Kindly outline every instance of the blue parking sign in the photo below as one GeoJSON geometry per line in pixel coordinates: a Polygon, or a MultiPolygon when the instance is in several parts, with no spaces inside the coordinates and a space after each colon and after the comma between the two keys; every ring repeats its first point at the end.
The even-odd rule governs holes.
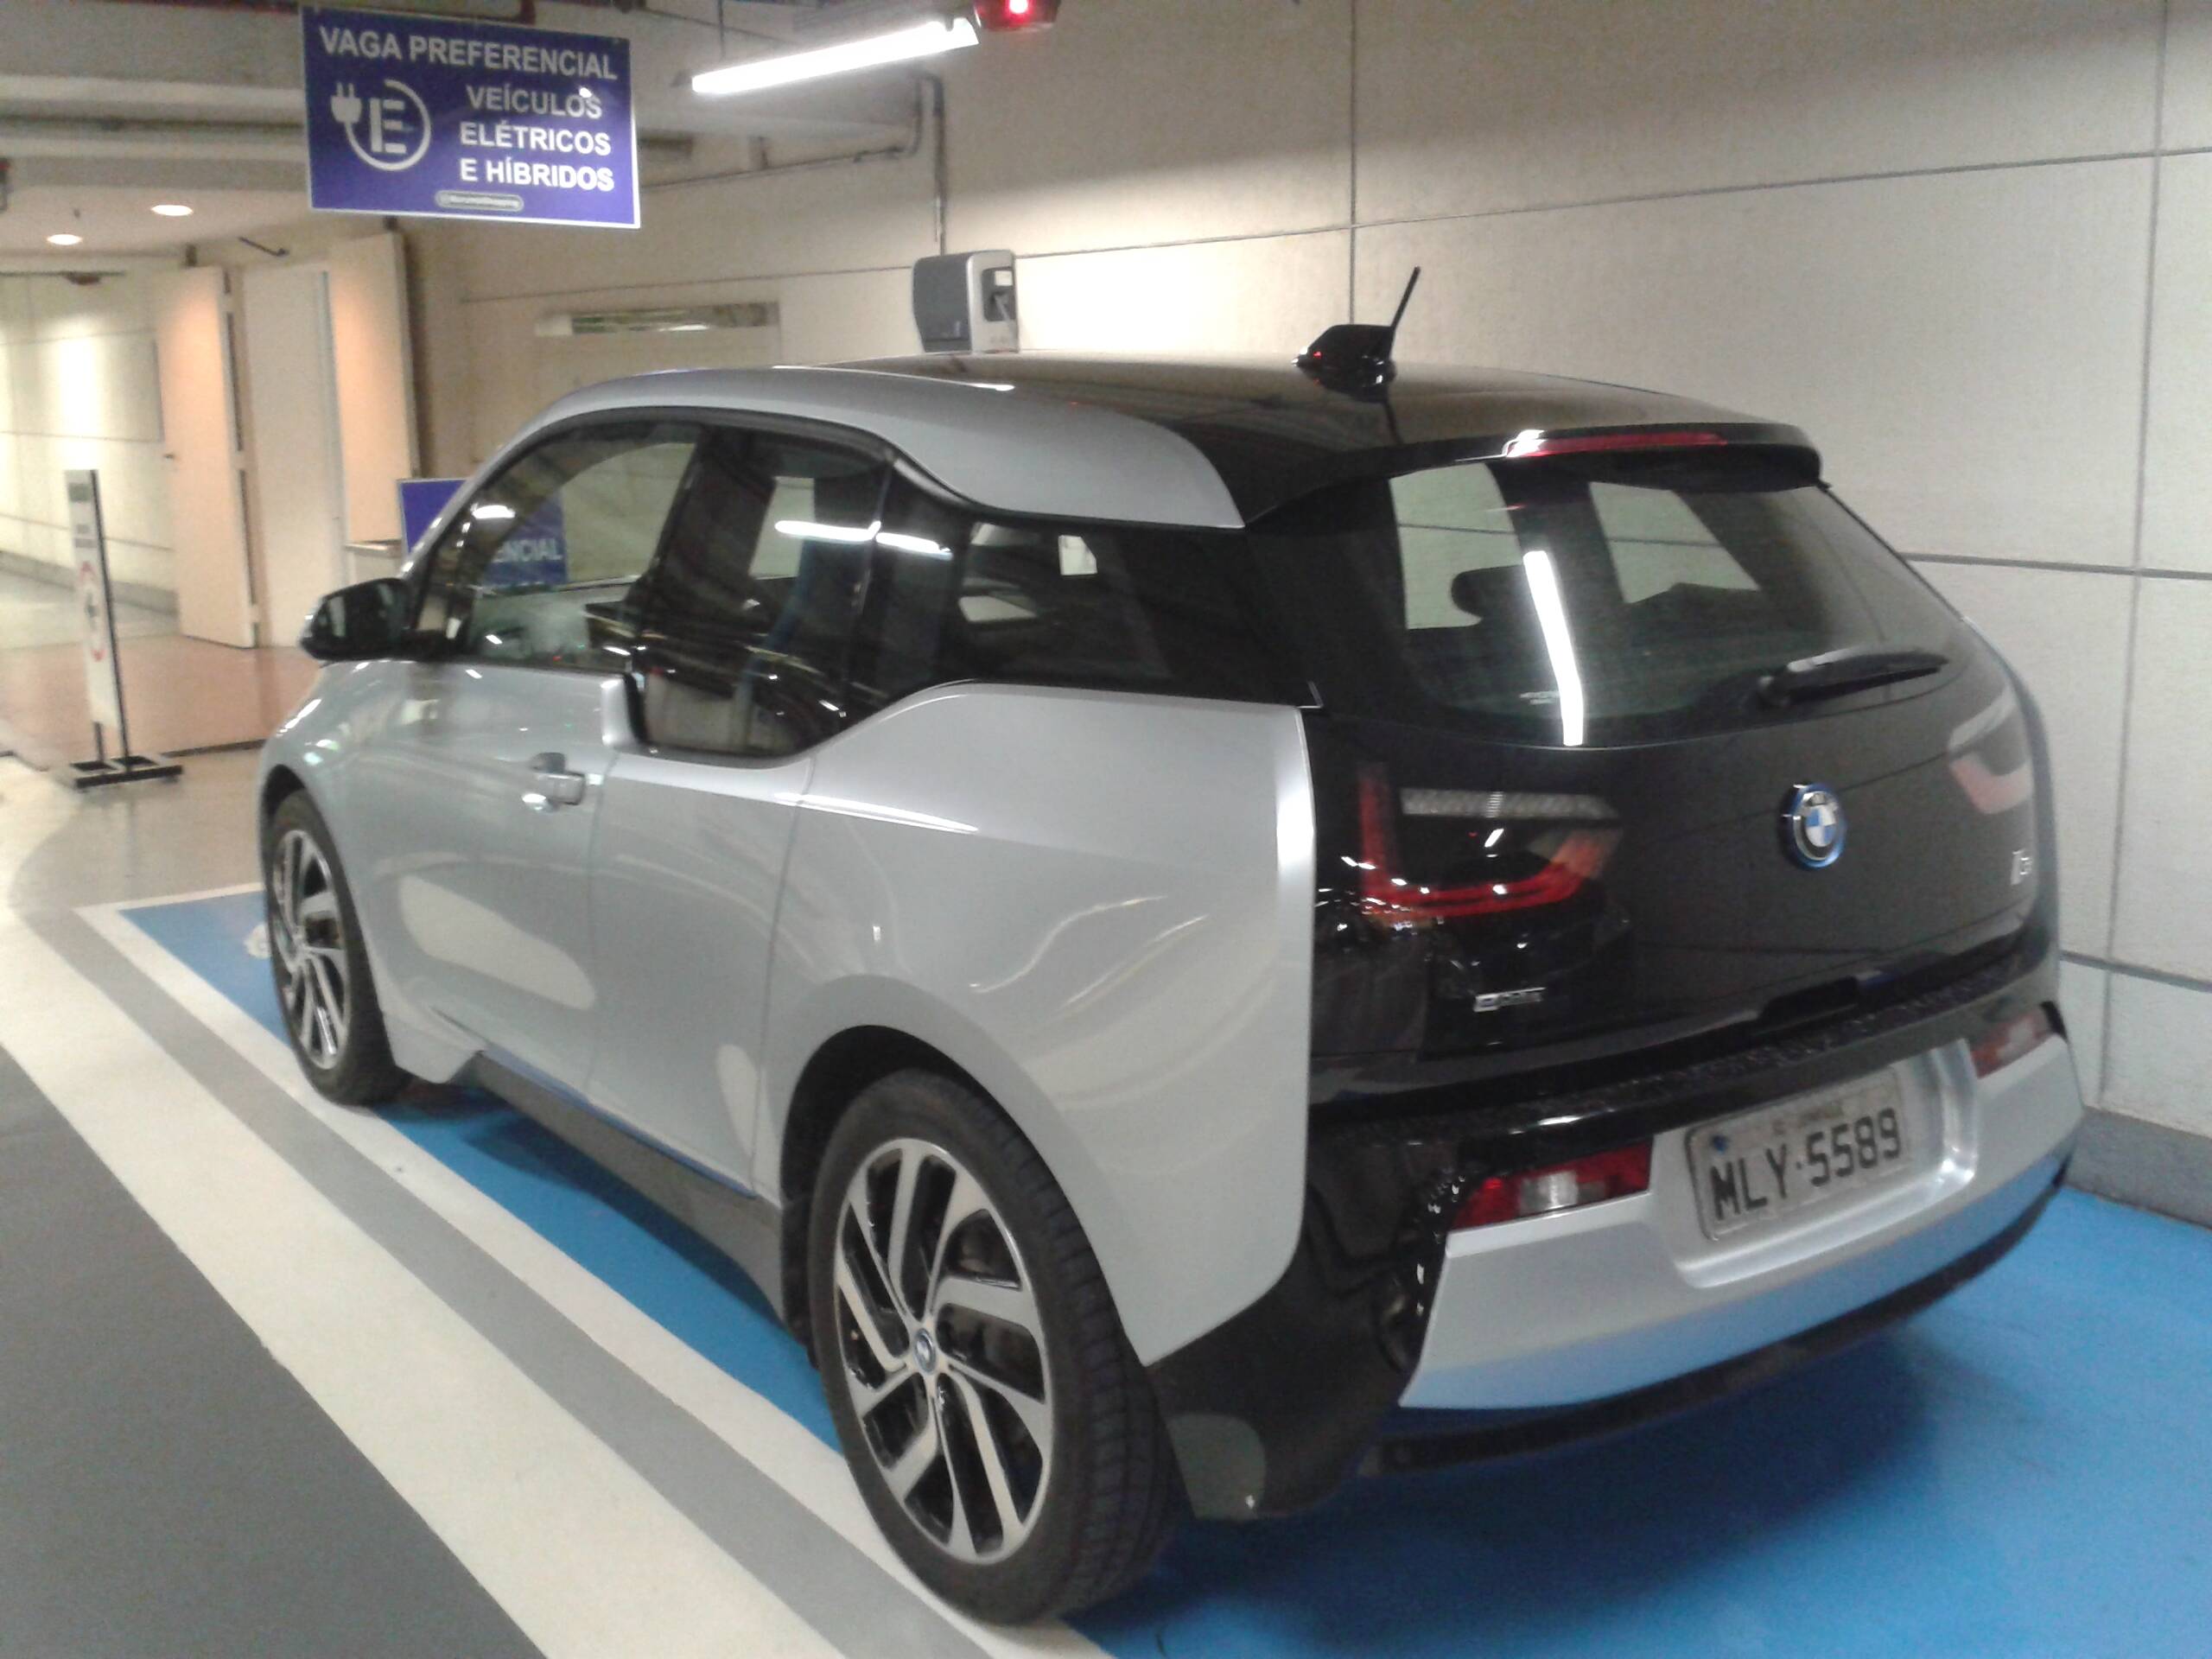
{"type": "Polygon", "coordinates": [[[620,38],[442,17],[308,6],[301,8],[308,141],[310,202],[319,211],[452,217],[634,228],[639,223],[628,41],[620,38]]]}

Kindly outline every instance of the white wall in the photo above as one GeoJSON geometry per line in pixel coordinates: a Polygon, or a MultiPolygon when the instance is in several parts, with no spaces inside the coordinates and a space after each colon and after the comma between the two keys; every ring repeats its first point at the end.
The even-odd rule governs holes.
{"type": "MultiPolygon", "coordinates": [[[[950,245],[1016,248],[1027,345],[1290,355],[1328,321],[1382,315],[1414,263],[1427,270],[1401,354],[1658,385],[1803,423],[1824,447],[1831,478],[2021,665],[2052,726],[2065,896],[2066,1001],[2090,1087],[2116,1109],[2212,1134],[2212,0],[1071,0],[1049,36],[993,41],[950,61],[950,245]]],[[[446,319],[425,373],[442,464],[460,470],[530,410],[529,327],[537,314],[588,299],[776,298],[792,361],[912,350],[906,267],[931,247],[929,168],[916,161],[652,191],[637,234],[477,227],[416,230],[446,319]]]]}
{"type": "Polygon", "coordinates": [[[175,591],[152,318],[143,278],[126,275],[81,288],[52,276],[0,276],[0,551],[48,565],[65,581],[72,564],[63,471],[87,467],[99,470],[112,580],[143,589],[129,596],[155,601],[175,591]]]}

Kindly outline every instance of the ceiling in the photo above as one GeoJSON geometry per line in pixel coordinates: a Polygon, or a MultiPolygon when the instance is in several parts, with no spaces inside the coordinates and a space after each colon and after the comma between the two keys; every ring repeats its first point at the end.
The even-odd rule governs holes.
{"type": "MultiPolygon", "coordinates": [[[[0,260],[8,269],[115,269],[145,257],[176,257],[188,244],[264,231],[307,215],[297,19],[270,0],[0,0],[0,156],[9,162],[9,204],[0,214],[0,260]],[[188,219],[163,219],[148,211],[155,201],[182,201],[196,210],[188,219]],[[64,251],[44,240],[55,230],[76,230],[85,243],[64,251]]],[[[716,0],[654,0],[652,11],[619,10],[588,0],[537,0],[539,26],[623,35],[631,41],[641,172],[649,180],[729,165],[734,139],[757,140],[793,155],[831,154],[899,143],[911,130],[915,111],[911,84],[894,72],[738,100],[700,100],[687,87],[691,73],[818,29],[832,5],[726,0],[718,26],[716,0]]],[[[880,0],[840,0],[839,17],[876,8],[880,0]]],[[[439,10],[469,10],[469,0],[444,0],[439,10]]]]}
{"type": "Polygon", "coordinates": [[[63,188],[41,187],[14,189],[5,214],[0,214],[0,253],[51,256],[41,262],[81,269],[87,255],[149,255],[177,252],[184,244],[249,234],[303,215],[308,208],[299,191],[159,188],[105,185],[63,188]],[[160,218],[150,211],[156,202],[181,201],[195,208],[190,219],[160,218]],[[53,232],[75,232],[86,238],[78,249],[52,249],[43,238],[53,232]]]}

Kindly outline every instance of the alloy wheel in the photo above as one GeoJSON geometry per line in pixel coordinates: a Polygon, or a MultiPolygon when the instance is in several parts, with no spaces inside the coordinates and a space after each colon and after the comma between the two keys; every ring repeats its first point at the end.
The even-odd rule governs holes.
{"type": "Polygon", "coordinates": [[[336,1065],[346,1042],[352,1009],[344,925],[332,871],[324,852],[307,832],[288,829],[278,842],[270,873],[270,943],[282,971],[282,1001],[285,1018],[302,1052],[316,1067],[326,1070],[336,1065]]]}
{"type": "Polygon", "coordinates": [[[836,1324],[845,1386],[870,1453],[892,1496],[933,1544],[963,1564],[988,1565],[1017,1551],[1039,1520],[1052,1470],[1053,1433],[1044,1334],[1033,1288],[1009,1229],[978,1180],[950,1153],[930,1142],[902,1138],[879,1146],[853,1175],[838,1219],[834,1264],[836,1324]]]}

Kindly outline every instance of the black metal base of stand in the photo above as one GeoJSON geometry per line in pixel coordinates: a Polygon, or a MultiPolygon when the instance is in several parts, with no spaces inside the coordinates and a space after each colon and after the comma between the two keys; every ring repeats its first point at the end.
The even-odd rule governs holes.
{"type": "Polygon", "coordinates": [[[116,784],[175,779],[184,770],[181,762],[164,755],[141,755],[127,753],[119,756],[70,763],[68,780],[72,787],[81,791],[116,784]]]}

